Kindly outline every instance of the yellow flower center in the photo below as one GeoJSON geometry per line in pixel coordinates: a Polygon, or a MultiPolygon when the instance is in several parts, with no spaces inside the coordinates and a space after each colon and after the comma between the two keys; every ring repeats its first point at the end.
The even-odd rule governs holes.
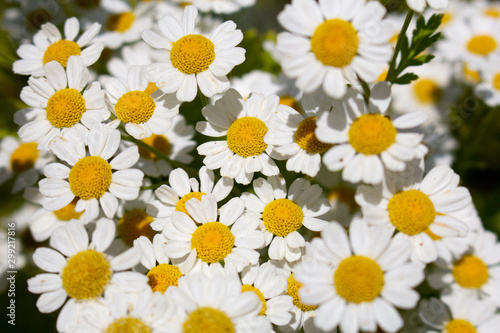
{"type": "Polygon", "coordinates": [[[133,241],[141,236],[144,236],[151,240],[157,233],[151,228],[150,223],[154,221],[153,217],[149,216],[144,210],[136,209],[125,213],[118,223],[117,229],[120,236],[124,243],[129,246],[133,246],[133,241]]]}
{"type": "Polygon", "coordinates": [[[236,154],[243,157],[257,156],[262,154],[266,150],[267,145],[264,141],[264,137],[268,131],[268,128],[262,120],[254,117],[242,117],[232,123],[227,132],[227,141],[229,149],[236,154]]]}
{"type": "Polygon", "coordinates": [[[30,143],[21,143],[17,149],[11,154],[10,159],[10,164],[11,168],[14,173],[19,174],[29,170],[34,166],[39,154],[37,148],[37,144],[35,141],[30,143]]]}
{"type": "Polygon", "coordinates": [[[183,275],[178,267],[168,264],[162,263],[157,266],[153,267],[147,274],[148,279],[149,279],[148,283],[151,287],[154,292],[159,290],[162,294],[171,286],[178,286],[178,282],[179,278],[183,275]]]}
{"type": "Polygon", "coordinates": [[[281,198],[283,199],[277,199],[267,204],[262,214],[262,219],[267,230],[276,235],[284,237],[292,232],[297,230],[302,226],[304,215],[302,209],[294,202],[288,199],[281,198]]]}
{"type": "Polygon", "coordinates": [[[125,12],[123,13],[115,14],[110,16],[106,22],[106,26],[107,30],[112,31],[122,32],[122,33],[128,30],[132,25],[135,19],[134,13],[130,12],[125,12]]]}
{"type": "Polygon", "coordinates": [[[58,128],[67,128],[72,126],[79,122],[86,108],[84,99],[80,92],[72,88],[66,88],[56,92],[49,98],[46,109],[46,116],[51,125],[58,128]]]}
{"type": "Polygon", "coordinates": [[[195,34],[192,34],[184,36],[172,44],[171,54],[170,54],[172,66],[176,68],[184,74],[197,74],[207,70],[215,58],[215,54],[214,45],[211,40],[203,36],[195,34]]]}
{"type": "Polygon", "coordinates": [[[397,131],[390,119],[379,114],[364,114],[355,120],[352,124],[348,132],[349,142],[357,152],[367,155],[376,155],[381,153],[390,147],[396,140],[397,131]]]}
{"type": "Polygon", "coordinates": [[[285,105],[290,107],[297,111],[299,111],[301,108],[299,102],[294,98],[290,96],[284,95],[286,96],[281,96],[279,99],[279,104],[285,105]]]}
{"type": "Polygon", "coordinates": [[[154,82],[149,82],[148,85],[144,91],[146,93],[151,95],[153,93],[158,90],[158,88],[154,82]]]}
{"type": "Polygon", "coordinates": [[[446,26],[453,18],[453,14],[450,12],[444,12],[443,15],[441,22],[441,26],[446,26]]]}
{"type": "Polygon", "coordinates": [[[414,85],[413,90],[414,88],[414,93],[418,101],[424,104],[434,104],[438,102],[441,98],[442,92],[441,88],[433,81],[429,79],[418,79],[414,85]]]}
{"type": "Polygon", "coordinates": [[[477,332],[475,328],[472,324],[465,320],[459,319],[454,319],[449,322],[445,327],[445,332],[448,333],[475,333],[477,332]]]}
{"type": "Polygon", "coordinates": [[[340,19],[332,19],[327,20],[317,27],[311,39],[311,49],[317,59],[327,66],[342,67],[349,65],[357,53],[359,42],[358,33],[351,23],[340,19]]]}
{"type": "Polygon", "coordinates": [[[202,192],[190,192],[182,197],[177,203],[176,206],[176,211],[182,212],[188,215],[189,215],[185,206],[186,202],[191,199],[194,198],[195,198],[201,201],[202,196],[206,194],[202,192]]]}
{"type": "Polygon", "coordinates": [[[130,91],[121,96],[118,100],[115,106],[115,112],[117,117],[121,122],[139,124],[147,122],[153,114],[156,107],[156,105],[152,97],[147,93],[143,91],[130,91]]]}
{"type": "Polygon", "coordinates": [[[436,213],[433,203],[426,194],[418,190],[410,190],[397,193],[389,200],[388,207],[389,217],[391,222],[399,231],[409,235],[415,235],[425,231],[435,219],[436,213]]]}
{"type": "Polygon", "coordinates": [[[265,315],[267,309],[266,300],[262,292],[257,288],[251,285],[247,284],[243,284],[242,287],[242,292],[253,292],[258,296],[262,303],[261,312],[260,310],[259,315],[265,315]]]}
{"type": "Polygon", "coordinates": [[[222,311],[211,307],[205,306],[206,307],[201,307],[190,313],[189,315],[183,324],[183,333],[233,333],[236,331],[233,323],[228,315],[222,311]]]}
{"type": "Polygon", "coordinates": [[[399,37],[399,33],[395,33],[389,40],[389,43],[395,46],[399,37]]]}
{"type": "Polygon", "coordinates": [[[384,70],[379,76],[377,79],[377,82],[385,81],[387,78],[388,70],[384,70]]]}
{"type": "Polygon", "coordinates": [[[496,74],[493,79],[493,86],[496,90],[500,91],[500,72],[496,74]]]}
{"type": "Polygon", "coordinates": [[[480,78],[480,75],[478,71],[473,70],[468,67],[467,63],[464,63],[463,72],[464,70],[464,75],[469,79],[476,83],[479,82],[480,78]]]}
{"type": "Polygon", "coordinates": [[[488,35],[477,35],[469,40],[467,47],[469,51],[475,54],[483,56],[487,55],[494,51],[497,47],[497,43],[495,39],[488,35]]]}
{"type": "Polygon", "coordinates": [[[317,128],[316,121],[317,117],[316,116],[312,117],[309,117],[300,122],[294,137],[295,142],[304,150],[308,153],[315,154],[324,152],[331,148],[334,145],[320,142],[316,137],[315,132],[316,126],[317,128]]]}
{"type": "Polygon", "coordinates": [[[433,233],[430,229],[431,228],[428,228],[423,231],[431,238],[431,239],[435,241],[440,240],[443,238],[433,233]]]}
{"type": "Polygon", "coordinates": [[[71,191],[78,197],[84,200],[89,200],[95,198],[100,198],[106,191],[109,187],[112,177],[112,172],[110,164],[105,160],[97,156],[89,156],[81,159],[73,166],[69,174],[69,183],[71,191]]]}
{"type": "Polygon", "coordinates": [[[82,212],[77,212],[75,211],[75,207],[77,203],[80,198],[76,197],[69,204],[62,208],[53,212],[57,218],[61,221],[69,221],[72,219],[77,219],[83,214],[83,210],[82,212]]]}
{"type": "Polygon", "coordinates": [[[225,258],[232,251],[234,244],[234,240],[235,238],[228,227],[222,223],[218,222],[207,222],[196,229],[193,233],[191,241],[191,249],[196,249],[198,257],[203,261],[207,263],[214,263],[219,262],[225,258]]]}
{"type": "Polygon", "coordinates": [[[452,273],[454,277],[456,282],[461,286],[465,288],[479,288],[488,281],[488,268],[486,264],[479,258],[475,256],[471,255],[464,255],[461,259],[454,263],[452,273]]]}
{"type": "Polygon", "coordinates": [[[76,42],[68,40],[59,40],[48,47],[45,52],[43,58],[43,65],[44,65],[52,61],[56,61],[60,64],[65,68],[68,60],[70,56],[80,55],[81,51],[80,47],[76,42]]]}
{"type": "Polygon", "coordinates": [[[344,259],[337,268],[334,275],[334,281],[337,292],[340,296],[349,302],[358,303],[373,301],[380,293],[384,285],[384,273],[378,264],[372,259],[362,256],[351,256],[351,257],[344,259]]]}
{"type": "Polygon", "coordinates": [[[106,329],[105,333],[151,333],[152,329],[141,320],[134,317],[126,316],[117,319],[111,324],[106,329]]]}
{"type": "Polygon", "coordinates": [[[495,18],[499,18],[500,16],[500,9],[492,7],[490,7],[484,10],[484,15],[495,18]]]}
{"type": "MultiPolygon", "coordinates": [[[[171,145],[169,141],[165,136],[153,134],[153,135],[145,139],[141,140],[143,142],[154,148],[159,151],[165,155],[169,156],[171,149],[171,145]]],[[[157,161],[160,158],[156,154],[145,148],[139,145],[139,153],[141,157],[145,159],[157,161]]]]}
{"type": "Polygon", "coordinates": [[[109,262],[103,253],[88,249],[78,253],[69,259],[61,274],[62,284],[67,294],[72,298],[81,300],[90,299],[94,299],[100,296],[104,291],[111,278],[112,273],[111,266],[109,262]]]}
{"type": "Polygon", "coordinates": [[[316,310],[318,306],[303,304],[301,301],[299,295],[299,289],[304,285],[295,279],[293,274],[291,274],[289,278],[287,280],[287,294],[293,298],[293,304],[305,312],[310,311],[316,310]]]}

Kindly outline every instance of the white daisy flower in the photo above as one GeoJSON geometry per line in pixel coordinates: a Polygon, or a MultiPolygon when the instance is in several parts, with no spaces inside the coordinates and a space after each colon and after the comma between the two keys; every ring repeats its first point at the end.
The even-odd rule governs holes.
{"type": "Polygon", "coordinates": [[[249,184],[253,178],[254,172],[260,172],[267,176],[277,175],[280,171],[275,162],[269,157],[272,147],[268,146],[264,139],[268,129],[268,123],[271,115],[279,109],[289,108],[283,105],[278,105],[279,98],[273,95],[266,97],[259,94],[253,94],[245,101],[236,90],[230,89],[213,105],[208,105],[202,109],[202,114],[207,121],[198,122],[196,126],[197,131],[207,136],[216,137],[226,136],[226,140],[210,141],[202,144],[197,147],[198,154],[206,156],[202,162],[211,170],[219,169],[222,176],[229,177],[241,184],[249,184]]]}
{"type": "Polygon", "coordinates": [[[285,259],[290,262],[299,260],[306,243],[304,238],[299,231],[302,226],[311,231],[321,231],[330,223],[320,218],[324,214],[330,209],[329,201],[323,197],[322,189],[317,185],[311,185],[310,181],[301,178],[297,179],[291,184],[287,194],[286,184],[282,175],[270,177],[267,180],[260,178],[253,182],[253,188],[256,194],[244,193],[241,197],[245,203],[247,211],[254,212],[253,218],[260,224],[265,236],[265,246],[269,245],[268,254],[270,259],[277,260],[285,259]]]}
{"type": "Polygon", "coordinates": [[[32,108],[17,111],[15,117],[20,118],[15,122],[24,124],[17,133],[23,142],[33,142],[38,141],[38,150],[48,150],[50,141],[57,136],[62,135],[70,129],[76,130],[85,136],[92,125],[108,119],[110,115],[104,104],[104,92],[97,81],[87,85],[89,78],[89,72],[80,56],[71,56],[67,62],[66,71],[58,62],[52,61],[44,66],[46,77],[29,77],[28,86],[24,87],[20,95],[21,99],[32,108]]]}
{"type": "Polygon", "coordinates": [[[143,139],[151,137],[152,134],[160,135],[165,133],[171,126],[171,119],[178,114],[180,102],[172,95],[165,95],[160,91],[156,91],[150,94],[146,91],[149,83],[143,72],[143,67],[139,66],[131,66],[128,71],[127,82],[124,86],[118,79],[112,78],[106,82],[106,103],[117,119],[111,122],[112,126],[116,126],[116,123],[124,123],[126,132],[137,139],[143,139]]]}
{"type": "Polygon", "coordinates": [[[495,107],[500,105],[500,56],[494,58],[487,68],[483,69],[482,74],[483,82],[479,84],[475,87],[475,94],[479,97],[484,100],[485,104],[491,107],[495,107]]]}
{"type": "Polygon", "coordinates": [[[238,276],[219,276],[208,277],[202,273],[189,276],[185,276],[180,279],[178,287],[169,288],[168,295],[178,307],[179,312],[170,323],[169,332],[181,333],[216,332],[258,333],[271,331],[271,325],[265,316],[258,316],[262,303],[254,293],[242,292],[242,286],[238,276]]]}
{"type": "Polygon", "coordinates": [[[362,181],[369,184],[377,184],[383,181],[384,169],[395,171],[403,171],[405,167],[405,162],[418,158],[422,158],[427,152],[427,148],[421,144],[423,134],[405,131],[423,123],[427,119],[424,111],[412,112],[399,117],[393,121],[385,114],[391,101],[391,90],[389,82],[379,82],[372,88],[369,105],[366,105],[361,94],[354,89],[350,89],[343,100],[335,101],[331,112],[324,112],[318,116],[315,134],[318,140],[335,145],[323,155],[323,162],[330,171],[338,171],[343,169],[342,178],[347,181],[354,183],[362,181]]]}
{"type": "Polygon", "coordinates": [[[189,215],[178,211],[173,212],[171,222],[166,224],[163,234],[167,240],[164,253],[170,258],[179,260],[177,264],[183,272],[211,272],[222,269],[220,262],[224,260],[224,271],[233,272],[240,272],[244,267],[258,263],[259,253],[255,250],[264,246],[264,233],[258,229],[258,221],[251,212],[243,214],[245,207],[244,202],[239,198],[233,198],[217,210],[217,198],[212,194],[207,194],[202,196],[200,201],[196,198],[191,199],[184,204],[189,215]]]}
{"type": "Polygon", "coordinates": [[[300,264],[295,271],[295,278],[304,285],[299,292],[302,301],[319,306],[314,317],[314,323],[318,328],[327,331],[339,326],[342,332],[376,331],[378,325],[384,332],[395,332],[403,326],[403,320],[395,307],[409,309],[416,306],[420,295],[412,289],[422,282],[424,278],[423,268],[415,264],[408,262],[410,251],[409,245],[400,237],[391,238],[392,233],[385,229],[371,229],[362,219],[354,219],[349,229],[349,236],[341,225],[335,222],[322,231],[323,251],[312,252],[313,257],[318,257],[319,261],[300,264]]]}
{"type": "Polygon", "coordinates": [[[284,9],[278,16],[278,20],[283,27],[290,32],[280,33],[277,38],[277,49],[285,55],[281,65],[285,74],[290,77],[297,79],[296,86],[307,93],[313,92],[321,86],[328,95],[337,98],[343,97],[347,90],[346,82],[357,86],[359,82],[357,76],[367,82],[374,82],[383,71],[385,66],[392,56],[393,51],[389,41],[393,34],[390,24],[382,20],[387,10],[378,2],[340,0],[334,2],[327,0],[320,0],[319,3],[313,0],[293,0],[291,5],[287,4],[284,9]]]}
{"type": "Polygon", "coordinates": [[[227,21],[215,28],[208,37],[195,33],[195,23],[198,13],[197,9],[193,6],[186,6],[182,23],[169,14],[157,22],[161,35],[150,30],[146,30],[141,34],[144,41],[154,48],[165,50],[169,56],[169,61],[165,63],[157,63],[147,66],[147,73],[161,90],[166,93],[176,93],[177,98],[181,101],[191,101],[196,97],[198,85],[202,94],[208,97],[221,93],[229,88],[229,82],[226,76],[236,65],[240,64],[245,60],[244,49],[236,46],[243,38],[242,30],[236,29],[236,24],[231,21],[227,21]]]}
{"type": "Polygon", "coordinates": [[[57,320],[57,331],[62,332],[74,332],[81,321],[84,310],[92,307],[101,300],[104,293],[132,293],[141,291],[147,288],[147,279],[143,274],[132,272],[121,272],[128,270],[138,264],[140,257],[139,251],[133,248],[113,258],[109,256],[104,252],[110,245],[115,235],[115,226],[113,221],[106,219],[101,219],[96,224],[96,228],[92,235],[92,240],[89,244],[89,238],[84,226],[76,221],[70,221],[63,227],[56,230],[51,238],[50,245],[57,250],[41,247],[34,252],[33,259],[37,266],[48,273],[39,274],[28,280],[28,290],[33,293],[41,294],[36,305],[41,313],[50,313],[56,311],[66,302],[59,314],[57,320]]]}
{"type": "Polygon", "coordinates": [[[262,306],[259,315],[267,317],[272,324],[281,326],[289,324],[292,318],[291,311],[293,304],[292,297],[288,295],[284,294],[287,286],[287,281],[283,274],[278,272],[278,268],[268,262],[261,265],[255,265],[246,267],[241,274],[241,279],[243,284],[242,291],[247,292],[252,291],[258,296],[262,303],[262,306]]]}
{"type": "Polygon", "coordinates": [[[17,138],[10,136],[4,136],[0,142],[0,185],[12,177],[16,177],[12,189],[12,193],[16,193],[34,184],[38,179],[44,166],[53,160],[53,156],[50,152],[38,151],[36,142],[22,143],[17,138]]]}
{"type": "MultiPolygon", "coordinates": [[[[212,12],[216,14],[229,14],[234,13],[240,10],[240,9],[252,6],[255,4],[255,0],[194,0],[190,3],[203,12],[212,12]]],[[[174,1],[182,3],[182,0],[174,0],[174,1]]]]}
{"type": "Polygon", "coordinates": [[[386,187],[377,187],[359,186],[356,200],[361,207],[366,221],[371,225],[388,227],[393,233],[396,229],[412,246],[412,260],[418,263],[426,264],[435,261],[438,255],[434,240],[449,237],[464,237],[473,226],[470,220],[472,200],[469,191],[464,187],[458,186],[460,178],[450,167],[443,165],[434,167],[424,178],[420,169],[414,173],[406,172],[404,176],[405,180],[402,185],[392,177],[387,177],[386,187]]]}
{"type": "Polygon", "coordinates": [[[95,63],[98,59],[103,49],[102,43],[95,42],[94,38],[99,32],[101,25],[97,23],[91,24],[78,39],[74,41],[80,30],[80,24],[77,18],[73,17],[66,20],[64,27],[65,40],[55,25],[51,23],[47,23],[41,26],[41,30],[33,36],[33,44],[23,44],[18,48],[17,53],[21,59],[14,62],[13,67],[14,73],[25,75],[41,76],[45,75],[44,65],[56,60],[64,69],[70,56],[81,56],[84,65],[89,66],[95,63]]]}
{"type": "Polygon", "coordinates": [[[407,5],[410,9],[419,13],[423,12],[427,5],[431,8],[435,10],[440,10],[445,9],[448,5],[448,0],[406,0],[407,5]]]}
{"type": "Polygon", "coordinates": [[[163,185],[158,188],[155,193],[159,200],[155,200],[149,203],[146,210],[148,214],[156,218],[155,222],[151,225],[154,230],[163,231],[166,223],[171,221],[172,215],[175,211],[182,212],[188,214],[185,205],[187,201],[193,198],[201,199],[206,194],[212,193],[218,202],[224,200],[229,194],[233,188],[234,181],[227,177],[221,177],[216,183],[214,172],[203,166],[199,172],[199,181],[194,178],[190,178],[186,171],[180,168],[173,170],[169,176],[169,185],[163,185]]]}
{"type": "Polygon", "coordinates": [[[130,147],[117,155],[109,162],[107,161],[115,155],[120,143],[120,132],[105,125],[100,124],[93,127],[89,132],[88,156],[83,142],[79,140],[72,140],[61,137],[54,139],[51,148],[58,157],[68,163],[70,167],[60,163],[51,163],[44,168],[44,173],[47,178],[43,179],[39,182],[40,191],[45,197],[41,202],[45,209],[53,211],[63,208],[71,202],[75,197],[79,198],[75,208],[76,213],[84,210],[84,218],[88,223],[99,215],[99,205],[108,218],[113,218],[118,206],[118,198],[125,200],[133,200],[138,197],[139,189],[142,184],[144,175],[142,171],[130,168],[137,162],[139,156],[137,146],[130,147]]]}

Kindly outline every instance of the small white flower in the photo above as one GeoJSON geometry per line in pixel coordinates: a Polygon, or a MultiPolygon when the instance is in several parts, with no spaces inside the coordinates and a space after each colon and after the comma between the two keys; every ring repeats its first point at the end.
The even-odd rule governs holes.
{"type": "MultiPolygon", "coordinates": [[[[234,13],[240,10],[240,9],[252,6],[255,4],[255,0],[194,0],[190,3],[198,8],[201,12],[212,12],[218,14],[229,14],[234,13]]],[[[174,0],[174,1],[182,3],[182,0],[174,0]]]]}
{"type": "Polygon", "coordinates": [[[491,107],[495,107],[500,105],[500,52],[498,57],[493,58],[489,65],[482,69],[481,74],[484,81],[476,86],[475,91],[476,95],[484,100],[487,105],[491,107]]]}
{"type": "Polygon", "coordinates": [[[445,9],[448,5],[448,0],[406,0],[407,5],[414,11],[421,13],[423,12],[427,5],[431,8],[435,10],[440,10],[445,9]]]}

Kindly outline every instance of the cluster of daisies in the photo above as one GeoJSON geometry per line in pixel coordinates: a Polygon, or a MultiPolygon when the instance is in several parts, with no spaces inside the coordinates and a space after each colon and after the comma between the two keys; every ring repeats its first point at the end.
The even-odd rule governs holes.
{"type": "Polygon", "coordinates": [[[406,0],[416,16],[443,12],[442,37],[431,51],[437,59],[415,70],[420,78],[408,85],[394,85],[385,80],[399,35],[404,18],[389,12],[379,1],[353,0],[291,0],[275,18],[283,30],[262,45],[283,69],[279,76],[256,69],[240,77],[231,77],[232,69],[246,61],[242,30],[220,17],[255,5],[253,0],[193,0],[190,6],[181,1],[141,2],[133,6],[122,0],[103,0],[92,9],[78,8],[84,19],[67,18],[58,26],[47,22],[17,49],[18,59],[13,64],[13,72],[29,77],[19,97],[28,107],[14,113],[19,137],[5,136],[0,143],[0,182],[14,177],[12,192],[22,192],[28,202],[11,218],[28,227],[35,242],[46,242],[32,253],[33,262],[42,272],[28,280],[28,291],[40,295],[35,306],[44,314],[58,311],[56,325],[58,332],[346,332],[412,332],[411,324],[403,319],[410,310],[418,312],[428,331],[448,333],[495,333],[500,325],[500,245],[495,234],[484,229],[468,192],[451,166],[456,145],[446,121],[446,111],[460,94],[449,87],[456,80],[476,84],[475,94],[491,107],[500,105],[500,4],[436,0],[406,0]],[[422,299],[416,288],[426,280],[440,298],[422,299]]]}

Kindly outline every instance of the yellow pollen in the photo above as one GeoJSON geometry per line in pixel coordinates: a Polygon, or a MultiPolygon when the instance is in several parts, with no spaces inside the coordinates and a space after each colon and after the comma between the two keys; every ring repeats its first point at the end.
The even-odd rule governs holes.
{"type": "Polygon", "coordinates": [[[380,293],[384,285],[384,273],[378,264],[372,259],[362,256],[351,256],[351,257],[344,259],[337,268],[334,275],[334,283],[338,294],[343,298],[349,302],[358,303],[373,301],[380,293]]]}
{"type": "Polygon", "coordinates": [[[304,150],[308,153],[315,154],[319,153],[319,154],[323,153],[329,149],[334,146],[332,144],[328,144],[321,142],[316,138],[315,132],[316,126],[317,128],[316,122],[317,116],[306,118],[300,122],[294,137],[295,142],[304,150]]]}
{"type": "Polygon", "coordinates": [[[11,154],[10,159],[10,163],[11,169],[14,173],[19,174],[29,170],[34,166],[39,154],[37,148],[37,142],[32,142],[30,143],[21,143],[17,149],[11,154]]]}
{"type": "Polygon", "coordinates": [[[424,231],[431,239],[435,241],[440,240],[443,238],[433,233],[430,229],[431,228],[428,228],[425,230],[424,231]]]}
{"type": "Polygon", "coordinates": [[[500,8],[496,8],[490,7],[484,10],[484,15],[495,18],[499,18],[500,16],[500,8]]]}
{"type": "Polygon", "coordinates": [[[178,267],[168,264],[162,263],[157,266],[152,268],[147,274],[148,279],[149,279],[148,283],[151,287],[154,292],[159,290],[162,294],[171,286],[178,286],[178,282],[179,278],[183,275],[178,267]]]}
{"type": "Polygon", "coordinates": [[[44,65],[52,61],[56,61],[60,63],[66,69],[67,62],[70,56],[80,55],[81,51],[80,47],[76,42],[68,40],[59,40],[48,47],[45,52],[43,58],[43,65],[44,65]]]}
{"type": "Polygon", "coordinates": [[[125,12],[123,13],[111,15],[108,19],[106,23],[106,26],[107,30],[112,31],[122,32],[122,33],[130,29],[135,19],[134,13],[130,12],[125,12]]]}
{"type": "Polygon", "coordinates": [[[141,320],[134,317],[126,316],[117,319],[107,327],[105,333],[151,333],[152,329],[141,320]]]}
{"type": "Polygon", "coordinates": [[[222,311],[211,307],[205,306],[206,307],[201,307],[190,313],[183,325],[183,333],[233,333],[236,331],[233,323],[228,315],[222,311]]]}
{"type": "Polygon", "coordinates": [[[500,91],[500,72],[496,74],[493,79],[493,86],[496,90],[500,91]]]}
{"type": "Polygon", "coordinates": [[[438,102],[441,98],[442,94],[442,89],[433,81],[429,79],[418,79],[414,85],[413,90],[414,88],[414,93],[418,101],[424,104],[434,104],[438,102]]]}
{"type": "Polygon", "coordinates": [[[242,117],[232,123],[227,132],[227,141],[229,149],[236,154],[243,157],[248,157],[261,155],[266,150],[267,145],[264,141],[264,137],[268,131],[268,128],[262,120],[254,117],[242,117]]]}
{"type": "Polygon", "coordinates": [[[454,277],[456,282],[461,286],[465,288],[479,288],[485,284],[488,280],[489,275],[487,265],[479,258],[475,256],[471,255],[465,255],[459,260],[455,262],[452,271],[454,277]]]}
{"type": "Polygon", "coordinates": [[[77,203],[80,198],[76,197],[69,204],[62,208],[53,212],[57,218],[61,221],[69,221],[72,219],[77,219],[83,214],[83,210],[82,212],[77,212],[75,211],[75,207],[77,203]]]}
{"type": "Polygon", "coordinates": [[[449,333],[475,333],[477,332],[474,326],[469,322],[465,320],[459,319],[455,319],[448,322],[448,323],[445,327],[445,328],[444,332],[449,333]]]}
{"type": "Polygon", "coordinates": [[[328,196],[328,200],[333,204],[334,200],[345,204],[349,207],[349,211],[352,213],[358,209],[358,205],[355,200],[355,192],[352,188],[345,186],[337,186],[330,190],[328,196]]]}
{"type": "Polygon", "coordinates": [[[46,109],[46,116],[51,125],[58,128],[66,128],[71,127],[80,121],[81,118],[86,109],[84,97],[76,89],[70,88],[66,88],[56,92],[49,98],[46,109]]]}
{"type": "Polygon", "coordinates": [[[302,226],[304,215],[302,209],[294,202],[288,199],[281,198],[283,199],[277,199],[267,204],[262,214],[262,219],[267,230],[275,235],[284,237],[292,232],[297,230],[302,226]]]}
{"type": "Polygon", "coordinates": [[[203,36],[195,34],[192,34],[184,36],[172,44],[171,54],[170,54],[172,65],[184,74],[197,74],[207,70],[215,58],[215,54],[214,45],[211,40],[203,36]]]}
{"type": "Polygon", "coordinates": [[[464,63],[463,72],[464,70],[464,75],[473,82],[475,83],[479,82],[480,78],[480,76],[479,72],[474,70],[470,69],[466,63],[464,63]]]}
{"type": "Polygon", "coordinates": [[[444,13],[443,14],[442,20],[441,22],[441,26],[445,26],[449,24],[449,23],[453,18],[453,14],[450,12],[446,12],[444,13]]]}
{"type": "Polygon", "coordinates": [[[251,285],[247,284],[243,284],[242,287],[242,292],[253,292],[258,296],[262,303],[261,312],[260,310],[259,315],[265,315],[267,309],[266,300],[262,292],[257,288],[251,285]]]}
{"type": "Polygon", "coordinates": [[[146,93],[150,95],[156,91],[158,90],[158,88],[154,82],[149,82],[148,85],[144,91],[146,93]]]}
{"type": "MultiPolygon", "coordinates": [[[[156,149],[165,155],[169,156],[171,149],[171,145],[169,141],[165,136],[153,134],[153,135],[145,139],[141,140],[143,142],[156,149]]],[[[156,161],[160,159],[156,154],[145,148],[139,145],[139,153],[142,158],[156,161]]]]}
{"type": "Polygon", "coordinates": [[[485,56],[489,54],[494,51],[497,47],[497,43],[495,39],[488,35],[477,35],[469,40],[467,44],[467,49],[471,52],[478,55],[485,56]]]}
{"type": "Polygon", "coordinates": [[[377,82],[385,81],[387,78],[388,70],[386,70],[382,72],[377,79],[377,82]]]}
{"type": "Polygon", "coordinates": [[[390,147],[396,140],[397,131],[390,119],[379,114],[364,114],[355,120],[352,124],[348,132],[349,142],[357,152],[367,155],[376,155],[381,153],[390,147]]]}
{"type": "Polygon", "coordinates": [[[235,238],[228,227],[222,223],[218,222],[208,222],[198,227],[193,233],[191,241],[191,249],[196,249],[198,258],[207,263],[214,263],[222,261],[232,250],[234,245],[234,238],[235,238]]]}
{"type": "Polygon", "coordinates": [[[101,296],[110,280],[112,275],[111,266],[109,262],[103,253],[88,249],[78,253],[69,259],[61,274],[62,284],[67,294],[72,298],[80,300],[90,299],[94,299],[101,296]]]}
{"type": "Polygon", "coordinates": [[[177,203],[176,206],[176,211],[182,212],[188,215],[189,215],[185,206],[186,202],[191,199],[194,198],[195,198],[201,201],[202,196],[206,194],[202,192],[190,192],[182,197],[177,203]]]}
{"type": "Polygon", "coordinates": [[[305,312],[310,311],[316,310],[318,306],[304,304],[301,302],[299,294],[299,289],[304,285],[295,279],[293,274],[291,274],[289,278],[287,280],[287,294],[293,298],[293,304],[305,312]]]}
{"type": "Polygon", "coordinates": [[[151,228],[150,223],[154,221],[153,217],[149,216],[144,210],[136,209],[125,213],[118,223],[117,229],[120,236],[124,243],[129,246],[133,246],[133,241],[141,236],[145,236],[151,241],[156,234],[156,232],[151,228]]]}
{"type": "Polygon", "coordinates": [[[73,166],[69,174],[69,183],[71,191],[78,197],[84,200],[89,200],[94,198],[98,199],[104,194],[109,187],[112,177],[112,172],[110,164],[105,160],[97,156],[89,156],[81,159],[73,166]]]}
{"type": "Polygon", "coordinates": [[[357,53],[359,42],[358,33],[351,23],[340,19],[331,19],[324,22],[317,27],[311,39],[311,49],[317,59],[327,66],[339,67],[340,68],[349,65],[357,53]]]}
{"type": "Polygon", "coordinates": [[[156,107],[156,105],[152,97],[147,93],[143,91],[130,91],[121,96],[118,100],[115,106],[115,112],[117,117],[121,122],[139,124],[147,122],[153,114],[156,107]]]}
{"type": "Polygon", "coordinates": [[[436,213],[433,203],[426,194],[418,190],[409,190],[397,193],[389,200],[388,207],[389,218],[392,223],[399,231],[409,235],[415,235],[425,231],[432,223],[435,219],[436,213]]]}
{"type": "Polygon", "coordinates": [[[294,98],[290,96],[284,95],[286,96],[281,96],[279,99],[279,104],[285,105],[290,107],[298,111],[301,109],[299,102],[294,98]]]}

